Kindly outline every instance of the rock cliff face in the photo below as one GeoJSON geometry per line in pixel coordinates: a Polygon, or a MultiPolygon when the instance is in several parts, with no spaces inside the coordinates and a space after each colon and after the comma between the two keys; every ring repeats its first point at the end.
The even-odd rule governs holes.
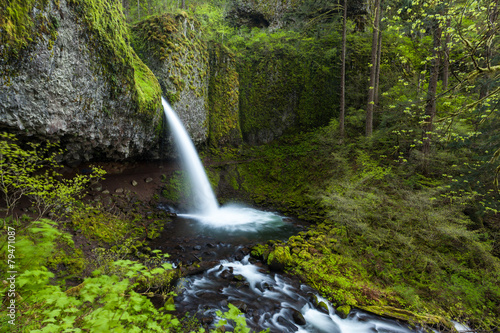
{"type": "MultiPolygon", "coordinates": [[[[272,30],[283,28],[288,24],[303,21],[307,21],[327,13],[339,12],[337,1],[328,1],[317,0],[312,2],[303,0],[233,0],[230,5],[230,9],[226,18],[231,25],[235,27],[246,26],[252,28],[263,28],[268,27],[272,30]]],[[[354,17],[364,15],[368,12],[368,1],[364,0],[348,0],[348,13],[349,17],[354,17]]]]}
{"type": "Polygon", "coordinates": [[[334,114],[338,103],[338,99],[336,91],[338,84],[335,74],[337,70],[327,53],[335,47],[335,40],[318,43],[289,39],[286,44],[281,41],[271,41],[245,51],[245,60],[238,62],[239,86],[239,104],[240,124],[244,141],[251,144],[257,144],[268,143],[277,138],[293,131],[301,131],[327,124],[334,114]]]}
{"type": "Polygon", "coordinates": [[[149,67],[158,79],[164,95],[179,116],[195,144],[199,144],[206,141],[208,137],[208,74],[209,69],[207,44],[201,36],[198,22],[183,13],[175,15],[169,14],[155,16],[140,22],[131,29],[134,35],[134,46],[141,58],[149,67]]]}
{"type": "Polygon", "coordinates": [[[124,159],[146,154],[156,142],[161,129],[160,86],[150,70],[141,62],[128,43],[128,34],[119,2],[104,0],[87,1],[81,0],[59,1],[27,1],[25,7],[16,9],[24,14],[21,20],[4,16],[4,20],[0,21],[2,38],[0,66],[0,128],[31,138],[59,140],[67,151],[66,160],[71,163],[95,158],[124,159]],[[14,32],[4,28],[10,24],[20,28],[14,32]]]}
{"type": "Polygon", "coordinates": [[[242,140],[242,135],[240,127],[239,106],[239,76],[237,72],[237,62],[232,52],[221,44],[214,43],[209,47],[210,61],[209,100],[209,144],[215,147],[241,144],[242,140]]]}

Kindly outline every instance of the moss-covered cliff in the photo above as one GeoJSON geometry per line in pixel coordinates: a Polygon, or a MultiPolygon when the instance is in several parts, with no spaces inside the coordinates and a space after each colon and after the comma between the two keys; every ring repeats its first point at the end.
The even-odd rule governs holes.
{"type": "Polygon", "coordinates": [[[208,96],[209,98],[209,144],[215,147],[219,146],[236,145],[241,143],[242,139],[239,116],[239,77],[236,68],[236,60],[234,54],[228,49],[220,44],[216,43],[211,45],[209,50],[210,58],[210,72],[208,96]]]}
{"type": "Polygon", "coordinates": [[[141,61],[130,46],[129,32],[122,12],[121,2],[110,0],[96,0],[90,1],[72,0],[50,1],[1,1],[0,34],[2,39],[0,65],[2,75],[0,83],[0,126],[13,132],[60,140],[69,152],[65,159],[69,161],[80,161],[98,157],[120,159],[146,154],[156,142],[161,129],[160,87],[152,73],[141,61]]]}
{"type": "Polygon", "coordinates": [[[266,40],[256,42],[240,54],[238,70],[240,78],[240,111],[241,127],[245,141],[253,144],[269,142],[275,138],[292,131],[304,130],[327,124],[336,111],[338,103],[337,88],[338,84],[335,74],[335,67],[337,63],[332,59],[335,52],[332,41],[316,43],[309,39],[305,39],[278,34],[265,36],[266,40]]]}
{"type": "Polygon", "coordinates": [[[208,49],[206,41],[202,38],[199,22],[182,11],[176,14],[165,14],[151,17],[134,25],[132,29],[134,37],[134,46],[141,58],[155,74],[159,81],[164,95],[178,114],[185,125],[193,140],[197,143],[206,141],[208,134],[208,49]]]}

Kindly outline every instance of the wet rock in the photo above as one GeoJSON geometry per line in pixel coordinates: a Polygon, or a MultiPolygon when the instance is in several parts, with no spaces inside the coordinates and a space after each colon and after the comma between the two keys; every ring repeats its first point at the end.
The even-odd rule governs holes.
{"type": "Polygon", "coordinates": [[[305,325],[306,323],[306,321],[301,312],[297,310],[293,309],[291,309],[292,313],[292,317],[294,321],[297,325],[305,325]]]}
{"type": "Polygon", "coordinates": [[[182,273],[184,275],[188,275],[186,276],[200,274],[213,267],[218,262],[212,261],[204,261],[193,265],[191,265],[183,270],[182,273]]]}
{"type": "Polygon", "coordinates": [[[232,273],[232,268],[228,269],[226,269],[221,272],[219,276],[224,279],[231,280],[234,278],[233,271],[232,273]]]}
{"type": "Polygon", "coordinates": [[[110,191],[108,190],[104,190],[103,189],[102,194],[110,194],[110,191]]]}
{"type": "Polygon", "coordinates": [[[144,180],[146,181],[144,182],[149,183],[153,181],[153,178],[149,177],[144,180]]]}
{"type": "Polygon", "coordinates": [[[194,250],[199,251],[203,248],[199,245],[197,245],[193,247],[194,250]]]}
{"type": "Polygon", "coordinates": [[[3,82],[0,86],[0,127],[10,133],[18,133],[21,139],[41,141],[47,139],[59,142],[65,152],[62,157],[70,166],[99,157],[110,159],[126,159],[148,154],[157,142],[155,130],[162,121],[162,112],[159,100],[161,90],[156,79],[150,73],[134,80],[134,73],[140,65],[141,71],[150,71],[136,57],[128,56],[133,52],[128,43],[120,43],[121,34],[99,34],[96,23],[81,18],[99,16],[98,23],[108,27],[114,26],[110,21],[115,21],[118,27],[126,26],[125,19],[116,14],[116,8],[104,10],[104,5],[80,6],[76,9],[73,1],[57,1],[57,6],[48,1],[23,2],[23,10],[33,16],[24,23],[26,27],[12,26],[30,32],[28,21],[37,19],[36,35],[27,47],[10,59],[8,49],[2,39],[0,69],[3,82]],[[110,80],[111,74],[107,68],[116,68],[110,55],[120,54],[119,70],[114,71],[110,80]],[[151,90],[150,97],[137,98],[144,86],[151,90]]]}
{"type": "Polygon", "coordinates": [[[348,305],[342,305],[344,306],[340,306],[335,309],[336,314],[343,319],[346,319],[348,316],[351,310],[351,307],[348,305]]]}
{"type": "Polygon", "coordinates": [[[132,180],[131,184],[133,185],[131,186],[137,186],[138,185],[137,181],[133,180],[132,180]]]}
{"type": "Polygon", "coordinates": [[[232,301],[231,304],[232,304],[242,312],[245,313],[249,312],[248,311],[248,305],[242,301],[232,301]]]}
{"type": "Polygon", "coordinates": [[[115,191],[115,193],[119,194],[123,194],[124,193],[124,189],[122,188],[117,188],[115,191]]]}
{"type": "Polygon", "coordinates": [[[234,275],[234,279],[238,281],[243,281],[245,280],[244,276],[243,276],[239,274],[238,275],[234,275]]]}
{"type": "Polygon", "coordinates": [[[285,327],[287,328],[286,332],[292,332],[296,330],[296,326],[291,322],[285,318],[281,316],[279,316],[277,320],[280,325],[285,327]]]}
{"type": "Polygon", "coordinates": [[[321,301],[317,306],[318,310],[321,312],[326,313],[324,314],[329,314],[329,311],[328,306],[325,302],[321,301]]]}

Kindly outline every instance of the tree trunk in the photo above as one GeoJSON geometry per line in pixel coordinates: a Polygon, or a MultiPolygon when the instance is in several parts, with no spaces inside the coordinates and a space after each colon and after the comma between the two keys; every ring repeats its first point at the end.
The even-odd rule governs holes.
{"type": "Polygon", "coordinates": [[[344,0],[343,9],[343,25],[342,40],[341,63],[341,72],[340,95],[340,111],[339,122],[340,138],[342,144],[345,136],[345,88],[346,54],[346,48],[347,26],[347,0],[344,0]]]}
{"type": "Polygon", "coordinates": [[[425,110],[426,119],[425,119],[423,139],[423,147],[422,151],[424,155],[424,171],[427,170],[428,164],[428,156],[430,152],[433,126],[433,121],[436,114],[436,97],[438,81],[440,61],[439,53],[439,49],[441,45],[441,37],[442,29],[439,24],[439,22],[435,22],[436,27],[434,32],[433,41],[433,57],[431,64],[429,82],[425,110]]]}
{"type": "MultiPolygon", "coordinates": [[[[443,46],[443,66],[442,81],[443,91],[447,90],[448,88],[449,72],[449,51],[450,53],[449,45],[451,41],[451,35],[447,30],[445,33],[445,43],[443,46]]],[[[446,27],[448,31],[448,29],[451,25],[451,20],[447,19],[446,27]]]]}
{"type": "Polygon", "coordinates": [[[186,9],[186,4],[185,0],[182,0],[181,9],[186,9]]]}
{"type": "MultiPolygon", "coordinates": [[[[382,31],[380,22],[382,16],[382,12],[380,12],[378,26],[379,29],[378,34],[377,55],[376,68],[375,79],[374,100],[374,106],[375,110],[378,106],[379,100],[379,92],[380,70],[381,59],[382,37],[382,31]]],[[[382,10],[380,7],[380,11],[382,10]]]]}
{"type": "Polygon", "coordinates": [[[140,21],[140,0],[137,0],[137,8],[138,18],[140,21]]]}
{"type": "Polygon", "coordinates": [[[366,136],[369,137],[372,135],[373,129],[373,117],[375,90],[376,68],[377,55],[378,35],[379,26],[378,26],[380,10],[380,0],[375,0],[375,15],[373,23],[373,31],[372,44],[371,61],[370,76],[367,106],[366,117],[366,136]]]}

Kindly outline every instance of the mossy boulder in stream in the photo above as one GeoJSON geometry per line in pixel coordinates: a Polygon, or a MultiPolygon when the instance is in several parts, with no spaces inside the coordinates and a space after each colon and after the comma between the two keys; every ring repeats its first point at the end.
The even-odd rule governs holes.
{"type": "Polygon", "coordinates": [[[148,153],[159,137],[161,126],[160,87],[152,73],[137,56],[129,44],[129,34],[122,11],[121,3],[107,0],[33,1],[10,1],[0,0],[0,32],[2,41],[0,63],[0,127],[24,136],[57,139],[68,152],[65,160],[77,162],[95,157],[119,159],[128,158],[148,153]]]}

